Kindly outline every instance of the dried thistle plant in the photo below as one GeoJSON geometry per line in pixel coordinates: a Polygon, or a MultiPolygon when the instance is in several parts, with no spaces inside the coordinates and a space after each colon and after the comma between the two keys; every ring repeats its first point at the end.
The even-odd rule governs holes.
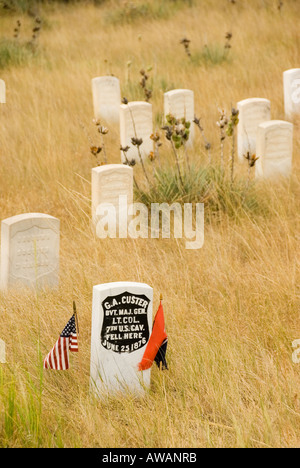
{"type": "Polygon", "coordinates": [[[150,151],[148,158],[152,165],[153,175],[153,177],[155,177],[156,171],[156,166],[157,160],[161,169],[161,164],[160,160],[159,149],[162,145],[161,141],[160,140],[160,134],[156,131],[150,135],[150,139],[154,142],[154,147],[153,151],[150,151]]]}
{"type": "Polygon", "coordinates": [[[42,21],[39,16],[35,17],[35,22],[34,26],[32,30],[32,37],[30,43],[30,44],[34,49],[37,47],[41,29],[42,25],[42,21]]]}
{"type": "Polygon", "coordinates": [[[219,127],[220,131],[220,162],[221,168],[223,171],[224,165],[224,141],[226,137],[226,128],[228,124],[228,118],[224,109],[219,109],[219,112],[220,116],[218,121],[217,122],[217,126],[219,127]]]}
{"type": "Polygon", "coordinates": [[[120,149],[122,152],[124,156],[125,162],[123,164],[127,165],[131,167],[134,167],[136,163],[135,159],[134,158],[130,160],[128,159],[127,154],[127,153],[130,148],[128,145],[125,147],[124,148],[121,144],[120,147],[120,149]]]}
{"type": "Polygon", "coordinates": [[[162,145],[162,144],[160,140],[161,139],[160,135],[157,131],[152,134],[151,133],[150,139],[152,139],[154,143],[154,158],[159,160],[158,161],[161,168],[161,163],[160,158],[159,149],[162,145]]]}
{"type": "Polygon", "coordinates": [[[109,59],[105,58],[104,61],[106,68],[106,75],[110,76],[114,76],[114,75],[111,71],[111,66],[112,64],[107,60],[109,59]]]}
{"type": "Polygon", "coordinates": [[[126,80],[128,84],[130,81],[130,71],[132,63],[130,60],[128,62],[127,60],[126,67],[126,80]]]}
{"type": "MultiPolygon", "coordinates": [[[[145,167],[143,157],[141,153],[141,149],[140,148],[143,143],[143,139],[135,136],[131,138],[131,143],[135,146],[136,146],[138,154],[143,171],[149,187],[151,186],[151,183],[147,172],[145,167]]],[[[131,114],[132,116],[132,111],[131,114]]],[[[134,127],[135,129],[135,124],[134,127]]],[[[133,116],[132,117],[133,119],[133,116]]],[[[136,131],[135,132],[136,134],[136,131]]]]}
{"type": "Polygon", "coordinates": [[[148,155],[148,158],[150,162],[152,165],[152,167],[153,177],[155,177],[156,167],[156,157],[154,151],[150,151],[148,155]]]}
{"type": "Polygon", "coordinates": [[[171,114],[166,115],[166,120],[169,125],[167,126],[172,132],[172,138],[171,138],[174,143],[176,149],[178,149],[182,146],[188,141],[190,133],[190,127],[191,123],[184,118],[176,118],[171,114]]]}
{"type": "Polygon", "coordinates": [[[231,115],[227,125],[226,134],[230,137],[232,138],[231,162],[231,183],[233,183],[234,173],[235,153],[235,128],[239,121],[238,114],[239,116],[239,110],[232,108],[231,111],[231,115]]]}
{"type": "MultiPolygon", "coordinates": [[[[150,90],[147,86],[147,82],[149,78],[149,75],[144,71],[146,70],[142,69],[141,68],[140,73],[142,77],[140,81],[140,85],[142,88],[144,92],[145,98],[146,103],[147,101],[148,103],[152,96],[152,90],[150,90]]],[[[147,70],[150,71],[150,69],[147,70]]]]}
{"type": "Polygon", "coordinates": [[[104,157],[104,163],[107,164],[107,157],[106,150],[104,142],[104,134],[105,136],[108,132],[109,131],[107,127],[102,126],[100,120],[96,120],[95,123],[101,136],[101,140],[103,153],[104,157]]]}
{"type": "Polygon", "coordinates": [[[102,165],[99,159],[99,155],[103,148],[96,145],[95,145],[90,136],[90,135],[82,121],[79,119],[78,118],[80,127],[82,128],[89,142],[90,148],[90,152],[95,158],[98,166],[102,165]]]}
{"type": "MultiPolygon", "coordinates": [[[[184,188],[183,180],[180,167],[178,149],[183,146],[185,149],[185,145],[188,140],[190,132],[190,123],[184,118],[179,119],[175,118],[171,113],[166,116],[167,125],[165,125],[161,128],[165,131],[166,140],[170,141],[176,163],[178,174],[182,188],[184,188]]],[[[187,158],[187,153],[185,153],[186,159],[189,167],[189,162],[187,158]]]]}
{"type": "Polygon", "coordinates": [[[225,35],[225,42],[224,47],[225,51],[229,51],[230,47],[231,49],[231,44],[230,42],[232,38],[232,34],[231,32],[227,32],[225,35]]]}
{"type": "Polygon", "coordinates": [[[228,57],[229,52],[232,46],[231,45],[232,33],[230,32],[226,32],[225,36],[225,40],[224,49],[223,59],[227,59],[228,57]]]}
{"type": "MultiPolygon", "coordinates": [[[[132,109],[128,106],[133,126],[134,133],[134,137],[131,138],[131,143],[135,146],[136,146],[141,165],[146,179],[149,186],[150,187],[151,187],[151,183],[146,170],[140,148],[143,142],[143,139],[138,137],[137,134],[135,122],[133,114],[132,109]]],[[[123,104],[128,105],[128,99],[125,97],[123,97],[122,102],[123,104]]]]}
{"type": "Polygon", "coordinates": [[[87,130],[84,125],[80,120],[79,124],[85,133],[88,139],[90,146],[90,153],[95,157],[97,165],[100,166],[100,165],[107,164],[107,159],[105,146],[103,136],[104,135],[108,134],[108,130],[105,126],[101,126],[100,120],[93,120],[93,121],[96,126],[98,131],[102,136],[102,143],[99,147],[99,145],[95,145],[87,130]],[[99,159],[99,154],[103,151],[104,158],[104,162],[99,159]]]}
{"type": "Polygon", "coordinates": [[[102,147],[96,146],[90,146],[90,151],[92,155],[96,158],[97,164],[98,166],[102,165],[102,164],[99,159],[98,156],[101,151],[102,151],[102,147]]]}
{"type": "Polygon", "coordinates": [[[259,159],[255,154],[250,154],[249,150],[245,156],[244,154],[245,160],[246,158],[248,162],[248,166],[250,169],[255,166],[256,161],[259,159]]]}
{"type": "Polygon", "coordinates": [[[245,198],[249,188],[251,175],[251,170],[255,165],[256,162],[259,158],[255,156],[257,155],[250,153],[248,150],[245,156],[244,154],[244,156],[248,163],[248,173],[247,182],[244,194],[244,200],[245,198]]]}
{"type": "MultiPolygon", "coordinates": [[[[133,157],[130,161],[127,156],[127,152],[128,152],[130,148],[128,145],[125,147],[124,148],[121,144],[120,149],[124,156],[125,161],[123,163],[124,165],[128,165],[129,167],[133,167],[136,165],[136,161],[133,157]]],[[[135,177],[133,174],[133,180],[138,191],[140,190],[135,177]]]]}
{"type": "Polygon", "coordinates": [[[204,130],[200,122],[202,120],[195,115],[193,121],[199,130],[203,138],[205,146],[206,151],[207,149],[208,154],[209,162],[211,162],[211,143],[207,140],[205,135],[204,130]]]}
{"type": "Polygon", "coordinates": [[[180,44],[183,44],[184,48],[184,50],[186,54],[190,59],[191,55],[190,48],[190,43],[191,41],[185,37],[184,38],[180,40],[180,44]]]}
{"type": "Polygon", "coordinates": [[[21,25],[21,21],[19,20],[17,20],[16,25],[16,27],[14,29],[14,33],[13,37],[16,39],[18,39],[20,34],[21,25]]]}

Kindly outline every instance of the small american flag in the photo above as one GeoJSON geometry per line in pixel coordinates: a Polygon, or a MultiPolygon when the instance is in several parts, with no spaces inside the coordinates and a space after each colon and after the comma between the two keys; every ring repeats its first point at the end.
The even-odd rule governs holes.
{"type": "Polygon", "coordinates": [[[59,338],[52,349],[45,358],[43,367],[46,369],[65,370],[69,368],[69,351],[74,352],[78,352],[78,339],[77,335],[76,326],[75,314],[74,313],[61,333],[59,338]]]}

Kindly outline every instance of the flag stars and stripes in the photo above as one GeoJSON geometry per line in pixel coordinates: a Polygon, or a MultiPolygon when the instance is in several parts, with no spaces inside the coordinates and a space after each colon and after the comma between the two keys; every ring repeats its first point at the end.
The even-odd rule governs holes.
{"type": "Polygon", "coordinates": [[[47,369],[61,370],[65,370],[69,368],[69,351],[74,352],[78,352],[78,339],[76,327],[75,315],[73,315],[63,330],[53,348],[44,359],[44,368],[47,369]]]}

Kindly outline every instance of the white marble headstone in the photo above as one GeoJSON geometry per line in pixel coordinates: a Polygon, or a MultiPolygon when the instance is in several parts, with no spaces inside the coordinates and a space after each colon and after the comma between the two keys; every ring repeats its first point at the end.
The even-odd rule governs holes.
{"type": "Polygon", "coordinates": [[[6,363],[6,356],[5,347],[5,343],[1,338],[0,341],[0,363],[6,363]]]}
{"type": "Polygon", "coordinates": [[[1,226],[1,288],[6,289],[10,287],[20,287],[22,286],[35,288],[52,287],[57,287],[59,280],[59,250],[60,222],[56,217],[41,213],[28,213],[11,217],[2,221],[1,226]]]}
{"type": "Polygon", "coordinates": [[[126,211],[123,214],[126,225],[128,221],[127,211],[127,207],[133,203],[133,168],[126,165],[120,164],[110,164],[101,166],[92,169],[92,219],[97,231],[97,223],[99,219],[99,214],[97,214],[97,209],[100,204],[111,204],[115,215],[116,229],[119,225],[120,215],[120,210],[126,211]]]}
{"type": "MultiPolygon", "coordinates": [[[[121,104],[120,109],[120,142],[122,147],[130,146],[126,154],[129,160],[135,159],[136,163],[140,163],[137,147],[132,144],[131,139],[133,137],[142,138],[143,142],[140,148],[142,159],[148,158],[150,152],[153,151],[153,141],[150,137],[153,133],[152,104],[142,101],[134,101],[127,104],[121,104]]],[[[123,153],[121,150],[121,158],[122,162],[125,162],[125,158],[123,153]]]]}
{"type": "Polygon", "coordinates": [[[4,80],[0,79],[0,103],[6,103],[6,86],[4,80]]]}
{"type": "Polygon", "coordinates": [[[193,121],[195,116],[194,109],[194,91],[187,89],[175,89],[164,93],[164,117],[169,114],[172,114],[176,119],[184,118],[191,123],[189,139],[187,144],[192,144],[194,137],[194,125],[193,121]]]}
{"type": "Polygon", "coordinates": [[[260,123],[271,120],[271,104],[268,99],[260,98],[250,98],[237,102],[237,108],[239,111],[239,122],[237,126],[237,149],[238,157],[241,162],[246,161],[245,157],[248,151],[251,154],[256,154],[256,142],[258,127],[260,123]]]}
{"type": "Polygon", "coordinates": [[[287,70],[283,72],[284,99],[284,103],[285,117],[288,119],[292,119],[296,115],[300,116],[300,68],[293,69],[287,70]]]}
{"type": "Polygon", "coordinates": [[[104,119],[108,123],[119,123],[119,111],[121,102],[121,98],[120,83],[118,77],[108,76],[100,76],[92,79],[92,91],[94,111],[94,115],[95,119],[104,119]]]}
{"type": "Polygon", "coordinates": [[[150,386],[150,369],[143,371],[138,371],[138,365],[142,359],[147,344],[152,331],[153,290],[148,284],[132,282],[116,282],[114,283],[100,284],[93,287],[92,320],[91,345],[90,386],[92,392],[99,396],[109,393],[113,394],[127,392],[138,395],[143,395],[145,389],[150,386]]]}
{"type": "Polygon", "coordinates": [[[293,136],[293,124],[289,122],[278,120],[271,120],[271,121],[260,124],[258,128],[257,139],[257,150],[256,155],[259,159],[256,161],[255,172],[257,178],[270,178],[282,175],[287,177],[291,174],[292,164],[293,136]]]}

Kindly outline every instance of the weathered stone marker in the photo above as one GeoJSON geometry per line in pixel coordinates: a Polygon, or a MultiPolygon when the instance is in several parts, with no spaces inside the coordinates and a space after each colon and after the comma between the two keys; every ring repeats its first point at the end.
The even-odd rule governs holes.
{"type": "Polygon", "coordinates": [[[237,102],[237,108],[239,111],[239,122],[237,126],[237,147],[238,157],[241,162],[246,161],[245,157],[248,151],[251,155],[256,153],[256,144],[258,125],[266,121],[270,121],[271,117],[271,104],[268,99],[260,98],[250,98],[237,102]]]}
{"type": "Polygon", "coordinates": [[[6,356],[5,347],[5,343],[1,338],[0,341],[0,363],[6,363],[6,356]]]}
{"type": "Polygon", "coordinates": [[[121,101],[120,83],[118,78],[111,76],[100,76],[92,79],[92,91],[94,111],[94,115],[95,119],[104,119],[106,122],[117,123],[119,122],[119,113],[121,101]]]}
{"type": "Polygon", "coordinates": [[[52,287],[58,286],[59,278],[59,245],[60,221],[52,216],[41,213],[28,213],[11,217],[2,221],[1,226],[1,288],[6,289],[10,287],[18,287],[22,286],[35,288],[52,287]]]}
{"type": "Polygon", "coordinates": [[[284,101],[285,117],[288,119],[292,119],[296,115],[300,115],[300,68],[293,69],[287,70],[283,72],[284,101]]]}
{"type": "Polygon", "coordinates": [[[176,89],[164,93],[164,116],[166,119],[166,115],[171,114],[177,119],[184,118],[191,123],[189,141],[188,139],[187,145],[191,145],[193,143],[194,135],[194,126],[193,121],[195,116],[194,113],[194,91],[187,89],[176,89]]]}
{"type": "Polygon", "coordinates": [[[99,396],[107,393],[111,394],[127,392],[139,395],[143,394],[145,388],[150,386],[150,369],[143,371],[138,371],[138,365],[142,358],[152,330],[153,289],[145,283],[125,282],[117,282],[113,283],[100,284],[93,287],[92,321],[91,346],[90,387],[92,392],[99,396]]]}
{"type": "MultiPolygon", "coordinates": [[[[153,140],[150,138],[153,133],[152,108],[152,104],[142,101],[134,101],[127,104],[120,104],[120,138],[121,146],[124,147],[129,146],[129,149],[126,154],[129,160],[135,159],[136,163],[140,163],[140,159],[138,153],[137,146],[133,145],[131,138],[137,138],[143,140],[140,150],[142,159],[147,158],[152,150],[153,152],[153,140]]],[[[123,151],[121,151],[121,161],[125,163],[125,157],[123,151]]]]}
{"type": "Polygon", "coordinates": [[[6,103],[6,86],[4,80],[0,79],[0,103],[6,103]]]}
{"type": "Polygon", "coordinates": [[[256,155],[259,159],[256,161],[255,170],[255,174],[257,178],[269,178],[282,175],[287,177],[291,175],[292,164],[293,136],[293,124],[289,122],[278,120],[271,120],[271,121],[260,124],[258,128],[257,139],[257,150],[256,155]]]}
{"type": "MultiPolygon", "coordinates": [[[[124,216],[124,221],[127,226],[128,220],[127,209],[133,202],[133,170],[131,167],[121,164],[110,164],[101,166],[92,169],[92,217],[93,223],[96,227],[96,234],[97,232],[97,225],[99,218],[99,209],[97,215],[97,209],[101,203],[103,214],[105,214],[105,205],[109,206],[111,203],[111,216],[115,218],[111,220],[115,225],[116,231],[119,225],[120,216],[124,216]],[[123,197],[123,204],[120,200],[120,197],[123,197]]],[[[125,238],[127,235],[127,230],[124,234],[125,238]]],[[[123,233],[118,233],[121,238],[123,233]]]]}

